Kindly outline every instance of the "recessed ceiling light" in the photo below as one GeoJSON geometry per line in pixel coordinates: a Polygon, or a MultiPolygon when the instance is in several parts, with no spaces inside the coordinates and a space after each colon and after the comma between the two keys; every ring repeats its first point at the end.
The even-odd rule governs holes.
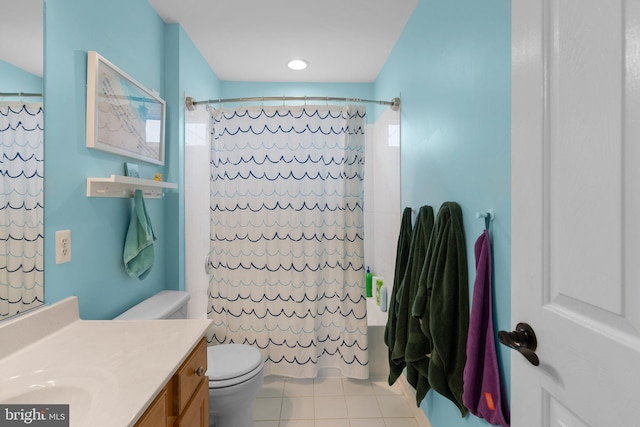
{"type": "Polygon", "coordinates": [[[295,60],[291,60],[288,64],[288,67],[293,70],[303,70],[308,67],[308,62],[304,60],[300,59],[293,59],[295,60]]]}

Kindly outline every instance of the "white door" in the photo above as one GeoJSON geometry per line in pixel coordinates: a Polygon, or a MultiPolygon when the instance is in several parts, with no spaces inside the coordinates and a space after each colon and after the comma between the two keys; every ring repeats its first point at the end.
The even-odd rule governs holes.
{"type": "Polygon", "coordinates": [[[629,427],[640,426],[640,0],[512,0],[512,324],[528,322],[537,334],[540,366],[535,367],[514,350],[512,354],[512,427],[629,427]]]}

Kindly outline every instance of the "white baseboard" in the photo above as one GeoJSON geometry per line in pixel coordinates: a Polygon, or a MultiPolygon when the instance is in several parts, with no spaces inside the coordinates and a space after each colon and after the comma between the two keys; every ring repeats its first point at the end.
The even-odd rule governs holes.
{"type": "Polygon", "coordinates": [[[416,405],[416,395],[415,391],[411,385],[407,381],[404,375],[400,375],[397,381],[400,385],[403,393],[408,402],[409,402],[413,412],[414,417],[419,427],[432,427],[426,415],[422,409],[416,405]]]}

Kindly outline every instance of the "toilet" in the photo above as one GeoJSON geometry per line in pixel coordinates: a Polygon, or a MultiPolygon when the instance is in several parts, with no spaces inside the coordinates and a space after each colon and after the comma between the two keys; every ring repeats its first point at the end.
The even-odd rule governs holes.
{"type": "MultiPolygon", "coordinates": [[[[206,374],[209,378],[209,402],[210,426],[221,427],[253,427],[253,406],[256,396],[263,384],[263,372],[264,362],[260,352],[251,346],[240,344],[222,344],[207,347],[207,359],[208,369],[206,374]]],[[[187,304],[190,297],[187,292],[179,291],[161,291],[119,315],[113,320],[140,320],[183,319],[187,318],[187,304]]]]}

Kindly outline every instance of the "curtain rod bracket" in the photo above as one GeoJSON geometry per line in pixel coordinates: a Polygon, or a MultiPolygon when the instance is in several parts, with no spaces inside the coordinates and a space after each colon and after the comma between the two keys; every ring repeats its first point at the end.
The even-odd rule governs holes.
{"type": "Polygon", "coordinates": [[[195,101],[194,103],[194,98],[188,96],[186,97],[185,98],[185,106],[188,111],[194,111],[196,108],[195,101]]]}
{"type": "Polygon", "coordinates": [[[391,108],[393,111],[398,111],[400,107],[400,98],[398,97],[396,97],[392,99],[392,103],[391,108]]]}

